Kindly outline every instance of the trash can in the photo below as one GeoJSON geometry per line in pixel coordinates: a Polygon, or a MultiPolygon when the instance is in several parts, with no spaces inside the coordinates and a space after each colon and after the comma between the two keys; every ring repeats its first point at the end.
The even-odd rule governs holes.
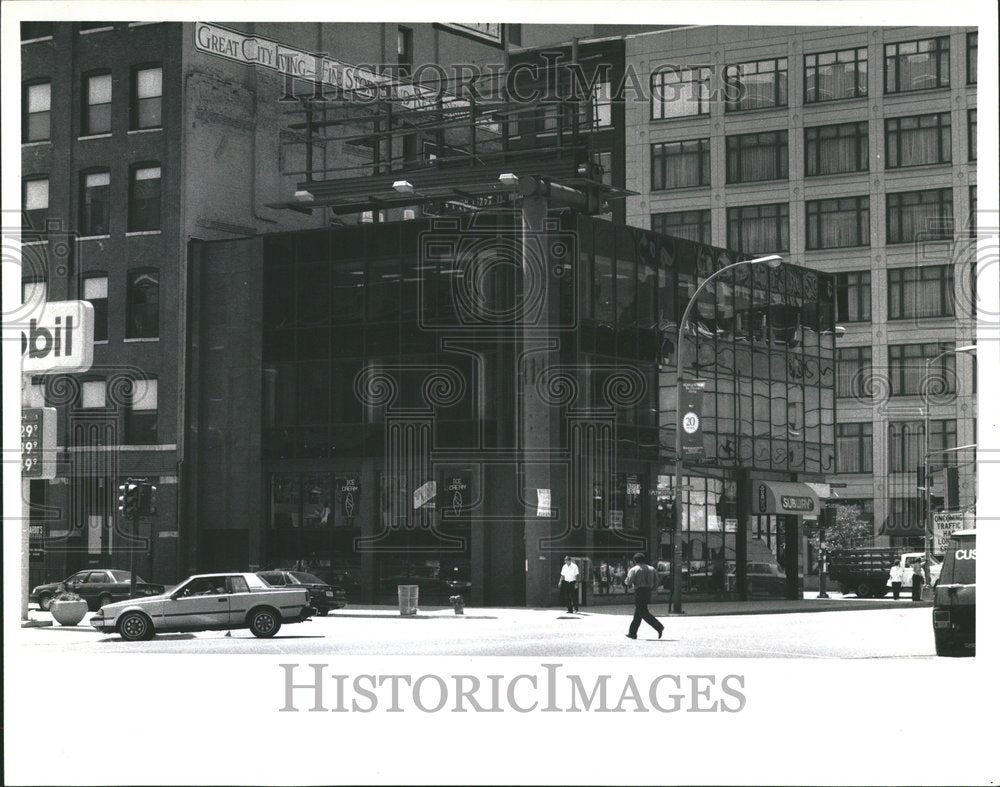
{"type": "Polygon", "coordinates": [[[415,585],[397,585],[399,608],[400,616],[415,616],[418,612],[418,596],[419,586],[415,585]]]}

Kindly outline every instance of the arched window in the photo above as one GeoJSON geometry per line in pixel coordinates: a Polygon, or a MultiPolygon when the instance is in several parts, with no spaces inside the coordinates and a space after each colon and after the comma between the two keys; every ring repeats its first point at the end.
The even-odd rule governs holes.
{"type": "Polygon", "coordinates": [[[159,338],[159,274],[157,269],[148,268],[130,271],[128,277],[127,311],[126,338],[159,338]]]}

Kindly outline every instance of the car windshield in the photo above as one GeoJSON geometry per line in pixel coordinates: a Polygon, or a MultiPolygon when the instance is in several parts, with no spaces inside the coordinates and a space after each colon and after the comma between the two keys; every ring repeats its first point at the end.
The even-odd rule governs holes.
{"type": "Polygon", "coordinates": [[[323,580],[310,573],[294,571],[288,574],[296,581],[301,584],[326,584],[323,580]]]}

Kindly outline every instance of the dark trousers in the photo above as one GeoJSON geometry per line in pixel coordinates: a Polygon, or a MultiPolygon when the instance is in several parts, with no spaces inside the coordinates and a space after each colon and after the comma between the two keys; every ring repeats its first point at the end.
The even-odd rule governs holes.
{"type": "Polygon", "coordinates": [[[913,580],[912,601],[919,601],[921,597],[921,590],[923,582],[923,578],[914,573],[913,580]]]}
{"type": "Polygon", "coordinates": [[[651,599],[652,589],[647,587],[635,589],[634,606],[634,615],[629,630],[629,636],[636,636],[641,622],[644,621],[649,624],[652,628],[658,632],[663,631],[663,626],[649,610],[648,605],[651,599]]]}
{"type": "Polygon", "coordinates": [[[562,580],[560,586],[560,592],[561,602],[566,605],[567,611],[572,613],[578,609],[576,594],[576,581],[571,582],[562,580]]]}
{"type": "Polygon", "coordinates": [[[892,585],[893,600],[899,600],[900,592],[902,584],[901,582],[893,582],[892,585]]]}

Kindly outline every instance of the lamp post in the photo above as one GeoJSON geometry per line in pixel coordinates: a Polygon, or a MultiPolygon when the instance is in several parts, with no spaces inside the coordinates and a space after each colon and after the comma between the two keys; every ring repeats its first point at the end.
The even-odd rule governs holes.
{"type": "MultiPolygon", "coordinates": [[[[935,362],[948,355],[975,352],[977,347],[973,344],[959,347],[942,352],[932,358],[925,359],[925,369],[924,384],[922,388],[924,403],[924,457],[923,468],[924,532],[924,565],[929,571],[930,561],[930,545],[932,530],[931,500],[930,455],[941,452],[930,452],[929,430],[930,426],[930,394],[929,390],[930,368],[935,362]]],[[[928,583],[925,582],[922,596],[929,594],[928,583]]]]}
{"type": "Polygon", "coordinates": [[[775,269],[783,262],[779,255],[768,255],[759,258],[738,261],[719,269],[707,277],[695,290],[691,296],[677,325],[676,394],[677,418],[675,438],[674,499],[673,544],[671,566],[672,579],[671,602],[671,611],[678,614],[682,612],[681,591],[682,584],[681,545],[683,514],[681,504],[681,483],[684,467],[681,436],[682,402],[683,348],[683,335],[689,315],[699,295],[706,286],[722,274],[741,265],[751,265],[763,263],[775,269]]]}

